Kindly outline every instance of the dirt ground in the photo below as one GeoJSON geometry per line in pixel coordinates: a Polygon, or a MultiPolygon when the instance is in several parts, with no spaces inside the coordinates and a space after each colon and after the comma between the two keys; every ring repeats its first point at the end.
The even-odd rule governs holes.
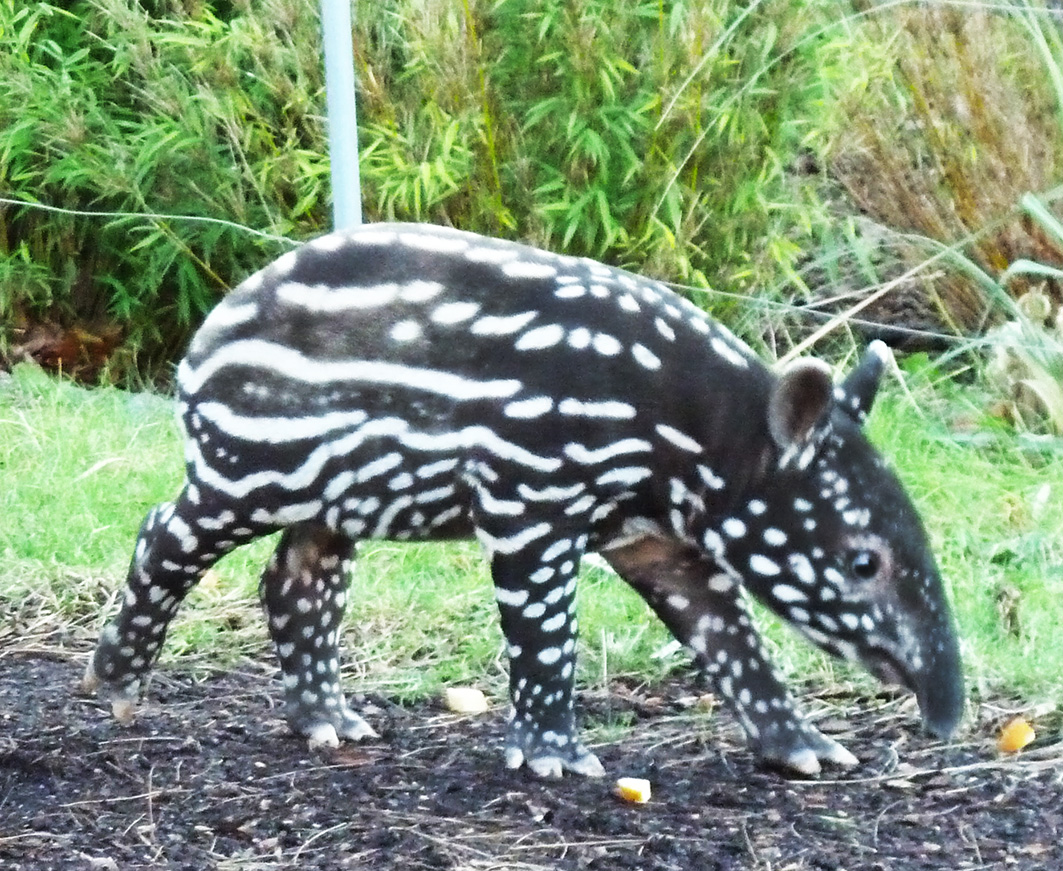
{"type": "Polygon", "coordinates": [[[872,699],[822,698],[806,701],[821,724],[863,760],[858,770],[797,782],[757,767],[727,715],[695,711],[687,680],[649,690],[618,686],[610,694],[581,696],[584,723],[625,723],[596,749],[610,774],[608,780],[541,782],[501,767],[502,709],[477,718],[448,715],[438,703],[405,708],[378,697],[353,698],[381,734],[381,740],[312,756],[287,730],[279,711],[280,688],[270,661],[198,680],[171,667],[158,672],[136,724],[124,729],[108,719],[99,704],[74,690],[85,657],[0,652],[0,867],[7,869],[392,869],[664,869],[798,871],[809,869],[1063,869],[1063,746],[1046,737],[1018,757],[1001,758],[994,749],[990,717],[949,747],[925,738],[909,701],[885,696],[872,699]],[[644,776],[652,782],[653,798],[645,805],[626,804],[612,794],[613,776],[644,776]]]}

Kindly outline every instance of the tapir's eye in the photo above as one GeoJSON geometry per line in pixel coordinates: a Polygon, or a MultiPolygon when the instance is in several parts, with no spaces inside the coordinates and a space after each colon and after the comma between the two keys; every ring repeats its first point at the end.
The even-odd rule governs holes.
{"type": "Polygon", "coordinates": [[[850,558],[850,568],[853,575],[858,579],[864,581],[871,581],[877,576],[881,563],[880,556],[876,551],[869,549],[861,549],[853,552],[850,558]]]}

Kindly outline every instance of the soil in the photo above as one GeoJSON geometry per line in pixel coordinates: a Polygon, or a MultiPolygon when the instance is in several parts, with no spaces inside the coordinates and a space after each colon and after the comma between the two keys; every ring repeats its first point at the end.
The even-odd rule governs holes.
{"type": "Polygon", "coordinates": [[[910,701],[899,697],[806,699],[821,729],[832,733],[863,760],[859,769],[800,782],[759,768],[726,713],[701,711],[686,680],[647,689],[617,685],[612,693],[581,696],[584,725],[599,724],[597,750],[611,777],[543,782],[501,766],[502,709],[479,717],[455,716],[433,702],[405,708],[378,696],[353,699],[382,735],[377,741],[313,755],[283,724],[273,663],[250,663],[238,671],[197,677],[166,666],[157,673],[135,725],[124,729],[75,689],[85,656],[0,651],[0,867],[7,869],[392,869],[662,869],[807,871],[811,869],[1063,869],[1063,748],[1042,739],[1018,756],[1000,757],[992,740],[999,723],[986,716],[959,741],[946,745],[923,736],[910,701]],[[614,776],[646,776],[654,789],[648,804],[628,804],[612,794],[614,776]]]}

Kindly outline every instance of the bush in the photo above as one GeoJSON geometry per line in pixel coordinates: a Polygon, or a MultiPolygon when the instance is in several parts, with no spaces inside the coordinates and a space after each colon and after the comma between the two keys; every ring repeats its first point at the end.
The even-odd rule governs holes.
{"type": "Polygon", "coordinates": [[[320,89],[315,26],[301,15],[284,15],[281,3],[263,3],[261,11],[222,21],[203,5],[194,17],[160,2],[151,14],[130,0],[94,0],[61,6],[42,3],[5,7],[0,15],[0,69],[9,97],[0,102],[0,170],[6,195],[75,210],[134,213],[136,217],[69,216],[8,205],[0,215],[0,317],[22,326],[48,318],[64,324],[120,324],[127,340],[117,368],[156,372],[183,347],[188,330],[234,281],[287,248],[227,223],[166,219],[160,213],[220,218],[275,234],[308,233],[324,227],[321,197],[328,174],[317,111],[320,89]]]}
{"type": "MultiPolygon", "coordinates": [[[[561,0],[384,0],[357,5],[355,37],[366,219],[437,221],[609,260],[659,277],[740,292],[775,283],[793,269],[817,210],[813,200],[792,197],[787,168],[818,142],[827,71],[823,22],[833,15],[832,4],[720,0],[565,3],[561,0]]],[[[109,363],[113,377],[163,373],[205,311],[234,283],[284,250],[283,242],[224,223],[170,219],[163,214],[222,219],[275,236],[307,238],[328,228],[327,161],[316,0],[155,1],[115,0],[20,4],[0,3],[0,75],[8,94],[0,103],[0,176],[6,196],[77,210],[136,213],[137,217],[62,215],[16,206],[0,206],[0,318],[22,330],[43,321],[82,326],[95,336],[120,332],[121,348],[109,363]]]]}

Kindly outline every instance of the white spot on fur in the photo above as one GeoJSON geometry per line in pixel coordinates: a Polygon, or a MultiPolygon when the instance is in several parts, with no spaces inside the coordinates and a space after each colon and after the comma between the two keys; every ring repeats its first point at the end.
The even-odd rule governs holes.
{"type": "Polygon", "coordinates": [[[814,583],[816,578],[815,571],[809,559],[804,554],[796,553],[788,555],[788,564],[791,571],[799,581],[805,584],[810,585],[814,583]]]}
{"type": "Polygon", "coordinates": [[[502,265],[501,270],[508,278],[519,279],[542,279],[551,278],[557,275],[557,268],[549,264],[535,261],[515,260],[502,265]]]}
{"type": "Polygon", "coordinates": [[[758,574],[765,576],[774,576],[781,573],[781,568],[777,563],[765,556],[760,554],[754,554],[750,557],[749,564],[751,569],[758,574]]]}
{"type": "Polygon", "coordinates": [[[640,365],[649,370],[654,371],[660,369],[662,365],[661,360],[650,350],[640,343],[637,343],[632,346],[631,351],[634,358],[640,365]]]}
{"type": "Polygon", "coordinates": [[[677,447],[692,453],[698,454],[702,452],[703,448],[701,444],[691,437],[675,428],[665,424],[658,424],[655,428],[656,432],[662,437],[677,447]]]}
{"type": "Polygon", "coordinates": [[[579,327],[572,330],[568,335],[567,341],[569,346],[577,350],[582,350],[590,346],[592,337],[590,331],[583,327],[579,327]]]}
{"type": "Polygon", "coordinates": [[[587,465],[598,464],[626,454],[648,452],[652,451],[652,445],[646,440],[634,438],[627,438],[594,450],[590,450],[581,444],[575,443],[566,444],[563,449],[563,454],[581,464],[587,465]]]}
{"type": "Polygon", "coordinates": [[[602,474],[594,482],[600,486],[619,484],[625,486],[631,486],[652,476],[653,472],[649,469],[644,467],[621,467],[602,474]]]}
{"type": "Polygon", "coordinates": [[[603,333],[598,333],[593,336],[592,344],[595,351],[604,356],[614,356],[619,354],[623,349],[622,344],[613,336],[603,333]]]}
{"type": "Polygon", "coordinates": [[[471,247],[464,255],[465,259],[471,262],[484,263],[496,265],[512,260],[519,256],[519,251],[513,247],[501,246],[485,246],[471,247]]]}
{"type": "Polygon", "coordinates": [[[560,299],[574,299],[582,297],[586,294],[587,288],[580,284],[570,284],[558,288],[555,292],[555,296],[560,299]]]}
{"type": "Polygon", "coordinates": [[[552,347],[560,342],[565,337],[565,329],[558,324],[549,324],[532,329],[518,338],[515,344],[515,348],[520,351],[531,350],[538,350],[552,347]]]}
{"type": "Polygon", "coordinates": [[[568,620],[568,614],[563,611],[542,622],[540,628],[547,633],[552,633],[557,631],[564,627],[568,620]]]}
{"type": "Polygon", "coordinates": [[[456,324],[474,317],[481,307],[478,303],[458,301],[442,304],[433,311],[430,316],[433,322],[445,325],[456,324]]]}
{"type": "Polygon", "coordinates": [[[473,334],[490,336],[509,335],[519,332],[539,315],[533,310],[512,315],[502,316],[486,315],[471,323],[470,330],[473,334]]]}
{"type": "Polygon", "coordinates": [[[462,235],[446,234],[433,229],[422,231],[400,232],[398,238],[401,243],[416,249],[433,253],[447,254],[461,252],[470,247],[469,239],[462,235]]]}
{"type": "Polygon", "coordinates": [[[780,530],[774,527],[768,527],[763,534],[763,539],[766,544],[775,547],[779,547],[783,545],[787,542],[787,535],[780,530]]]}
{"type": "Polygon", "coordinates": [[[675,332],[671,325],[659,317],[655,319],[655,326],[658,331],[667,341],[675,341],[675,332]]]}
{"type": "Polygon", "coordinates": [[[697,470],[699,475],[709,489],[718,491],[723,489],[726,484],[724,479],[715,474],[709,467],[699,464],[697,470]]]}
{"type": "Polygon", "coordinates": [[[710,340],[711,347],[718,355],[737,367],[743,368],[747,368],[749,364],[745,356],[733,347],[724,339],[719,336],[714,335],[710,340]]]}
{"type": "Polygon", "coordinates": [[[771,593],[772,597],[778,601],[787,603],[808,602],[808,597],[804,592],[790,585],[784,584],[776,584],[772,589],[771,593]]]}
{"type": "Polygon", "coordinates": [[[545,583],[552,579],[556,573],[555,569],[549,566],[544,566],[531,573],[529,577],[532,583],[537,584],[545,583]]]}
{"type": "Polygon", "coordinates": [[[539,652],[537,659],[544,665],[552,665],[559,661],[561,657],[561,650],[557,647],[549,647],[539,652]]]}
{"type": "Polygon", "coordinates": [[[407,342],[416,340],[420,338],[423,332],[420,324],[413,320],[405,320],[395,324],[390,331],[390,335],[393,340],[400,342],[407,342]]]}
{"type": "Polygon", "coordinates": [[[503,410],[505,416],[518,419],[531,419],[543,416],[553,409],[554,402],[550,397],[540,396],[508,403],[503,410]]]}
{"type": "Polygon", "coordinates": [[[721,525],[723,531],[729,538],[741,538],[746,534],[747,530],[746,524],[742,520],[733,517],[725,519],[721,525]]]}
{"type": "Polygon", "coordinates": [[[510,536],[502,537],[496,537],[481,529],[476,529],[476,534],[482,546],[488,555],[501,554],[507,555],[517,553],[532,542],[537,540],[548,534],[552,528],[551,524],[542,522],[510,536]]]}
{"type": "Polygon", "coordinates": [[[519,590],[511,590],[500,587],[495,587],[495,598],[500,604],[511,607],[521,607],[526,603],[529,597],[528,591],[523,589],[519,590]]]}
{"type": "Polygon", "coordinates": [[[689,607],[690,603],[688,598],[680,594],[673,594],[667,597],[666,601],[669,607],[677,611],[684,611],[689,607]]]}
{"type": "Polygon", "coordinates": [[[572,398],[566,398],[559,403],[558,410],[564,415],[597,418],[620,419],[633,419],[636,415],[635,407],[627,403],[616,401],[584,401],[572,398]]]}

